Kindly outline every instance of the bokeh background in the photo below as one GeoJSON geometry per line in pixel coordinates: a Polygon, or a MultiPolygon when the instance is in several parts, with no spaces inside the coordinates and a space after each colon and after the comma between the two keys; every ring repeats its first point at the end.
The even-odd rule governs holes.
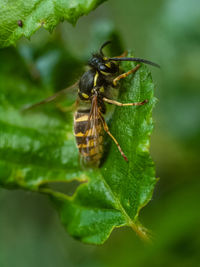
{"type": "MultiPolygon", "coordinates": [[[[109,0],[86,17],[80,18],[75,28],[67,23],[61,23],[51,35],[41,28],[29,41],[24,39],[18,42],[16,48],[8,48],[0,51],[1,58],[5,55],[7,59],[13,55],[21,57],[30,70],[33,80],[41,79],[44,87],[53,87],[57,90],[61,89],[78,76],[82,70],[82,63],[94,49],[98,47],[107,36],[109,32],[113,32],[113,38],[119,39],[124,48],[134,50],[136,56],[148,59],[157,62],[162,66],[161,70],[152,69],[153,78],[155,82],[155,92],[158,102],[154,111],[155,128],[152,138],[151,153],[156,165],[157,175],[160,179],[156,187],[152,201],[141,211],[141,221],[154,232],[154,241],[152,245],[148,245],[139,240],[131,229],[123,228],[114,230],[107,242],[101,246],[94,246],[82,244],[69,236],[64,230],[54,210],[46,197],[21,190],[12,190],[0,189],[0,263],[1,267],[69,266],[99,267],[110,266],[200,266],[200,214],[199,210],[200,196],[200,159],[199,154],[200,142],[200,0],[124,0],[109,0]],[[70,59],[77,63],[74,68],[70,68],[70,59]],[[71,78],[66,80],[66,73],[71,78]]],[[[0,65],[4,63],[1,59],[0,65]]]]}

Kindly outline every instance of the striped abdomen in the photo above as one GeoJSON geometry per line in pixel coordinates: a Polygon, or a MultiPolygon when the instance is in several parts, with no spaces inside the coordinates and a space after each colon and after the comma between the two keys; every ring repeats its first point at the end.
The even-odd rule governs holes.
{"type": "Polygon", "coordinates": [[[74,116],[74,131],[76,139],[76,142],[81,156],[87,164],[96,165],[98,166],[103,152],[103,129],[102,124],[99,118],[95,118],[89,117],[90,113],[90,111],[86,112],[81,111],[77,111],[74,116]]]}

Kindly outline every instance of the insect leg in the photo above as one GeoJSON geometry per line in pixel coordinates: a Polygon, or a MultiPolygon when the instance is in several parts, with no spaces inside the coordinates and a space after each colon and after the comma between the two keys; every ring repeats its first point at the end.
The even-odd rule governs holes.
{"type": "Polygon", "coordinates": [[[143,105],[149,101],[147,99],[141,102],[129,103],[121,103],[117,101],[113,100],[103,97],[103,101],[105,101],[105,102],[119,106],[138,106],[143,105]]]}
{"type": "Polygon", "coordinates": [[[102,117],[100,113],[100,118],[103,125],[105,131],[113,140],[117,146],[119,151],[124,159],[128,162],[128,159],[122,150],[119,144],[115,138],[110,132],[108,126],[105,121],[103,117],[102,117]]]}
{"type": "Polygon", "coordinates": [[[120,56],[116,56],[116,58],[126,57],[128,53],[128,51],[124,51],[120,56]]]}
{"type": "Polygon", "coordinates": [[[116,77],[113,81],[113,85],[116,86],[119,80],[120,80],[127,77],[129,75],[134,73],[139,69],[141,65],[139,64],[137,64],[136,67],[131,70],[116,77]]]}

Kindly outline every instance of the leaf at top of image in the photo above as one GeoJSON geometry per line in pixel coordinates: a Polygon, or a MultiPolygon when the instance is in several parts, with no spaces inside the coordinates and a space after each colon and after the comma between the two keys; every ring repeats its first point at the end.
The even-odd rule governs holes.
{"type": "Polygon", "coordinates": [[[9,46],[13,44],[20,38],[23,36],[27,38],[30,38],[32,34],[36,32],[39,28],[43,27],[51,32],[60,21],[66,20],[74,25],[77,21],[80,16],[87,15],[90,11],[94,10],[98,6],[106,0],[55,0],[57,1],[49,0],[25,0],[27,1],[19,0],[0,0],[0,48],[9,46]]]}
{"type": "MultiPolygon", "coordinates": [[[[138,220],[139,211],[150,201],[156,181],[154,166],[149,151],[150,135],[153,127],[152,120],[152,109],[155,103],[153,92],[154,87],[150,72],[143,64],[137,72],[120,82],[120,91],[118,99],[121,103],[138,102],[148,99],[148,103],[142,106],[124,107],[116,107],[109,121],[110,131],[118,141],[129,160],[128,163],[123,159],[113,141],[107,138],[105,144],[108,149],[100,168],[90,169],[81,168],[73,134],[73,112],[64,114],[52,104],[44,106],[23,114],[19,109],[24,105],[34,103],[52,94],[40,84],[36,84],[28,78],[24,79],[22,69],[27,67],[21,64],[21,68],[16,70],[10,79],[9,67],[0,69],[0,89],[1,93],[0,102],[0,134],[1,138],[0,145],[0,186],[7,188],[21,188],[42,193],[49,195],[67,231],[74,237],[84,242],[94,244],[102,244],[107,239],[114,227],[129,226],[143,239],[148,239],[147,233],[138,220]]],[[[124,72],[134,68],[134,63],[125,62],[121,65],[124,72]]],[[[17,65],[21,63],[14,61],[17,65]]]]}

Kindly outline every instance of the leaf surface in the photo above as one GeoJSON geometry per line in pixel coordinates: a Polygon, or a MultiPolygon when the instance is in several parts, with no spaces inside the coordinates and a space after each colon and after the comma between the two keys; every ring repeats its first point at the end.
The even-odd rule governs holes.
{"type": "Polygon", "coordinates": [[[52,31],[59,22],[65,20],[69,22],[74,25],[77,21],[80,16],[86,15],[92,10],[105,1],[105,0],[25,0],[0,0],[0,48],[9,46],[13,44],[20,38],[23,36],[29,39],[33,33],[37,30],[43,26],[46,30],[52,31]]]}
{"type": "MultiPolygon", "coordinates": [[[[97,169],[83,169],[79,164],[78,153],[73,134],[73,113],[62,114],[54,105],[47,105],[23,114],[19,109],[24,105],[36,102],[48,96],[52,93],[40,83],[36,85],[28,76],[24,77],[25,67],[22,60],[18,64],[22,67],[17,69],[10,80],[11,63],[9,69],[2,64],[0,70],[0,89],[1,93],[0,102],[0,185],[9,188],[21,188],[42,193],[49,195],[57,210],[62,222],[69,233],[76,238],[86,243],[101,244],[106,240],[114,228],[126,225],[132,227],[143,239],[148,238],[145,230],[138,221],[139,210],[148,203],[152,196],[153,189],[156,182],[153,162],[149,154],[149,141],[153,126],[152,121],[152,109],[155,103],[153,92],[154,87],[150,72],[144,65],[133,75],[126,78],[121,84],[118,100],[122,102],[137,102],[149,99],[148,103],[142,106],[134,107],[116,107],[109,121],[110,131],[116,138],[129,159],[128,163],[124,161],[113,141],[108,138],[105,139],[106,153],[102,166],[97,169]],[[55,185],[60,183],[62,190],[57,190],[55,185]],[[65,184],[71,188],[64,191],[65,184]],[[76,186],[72,185],[76,180],[76,186]]],[[[124,71],[130,70],[135,64],[126,62],[121,65],[124,71]]]]}

